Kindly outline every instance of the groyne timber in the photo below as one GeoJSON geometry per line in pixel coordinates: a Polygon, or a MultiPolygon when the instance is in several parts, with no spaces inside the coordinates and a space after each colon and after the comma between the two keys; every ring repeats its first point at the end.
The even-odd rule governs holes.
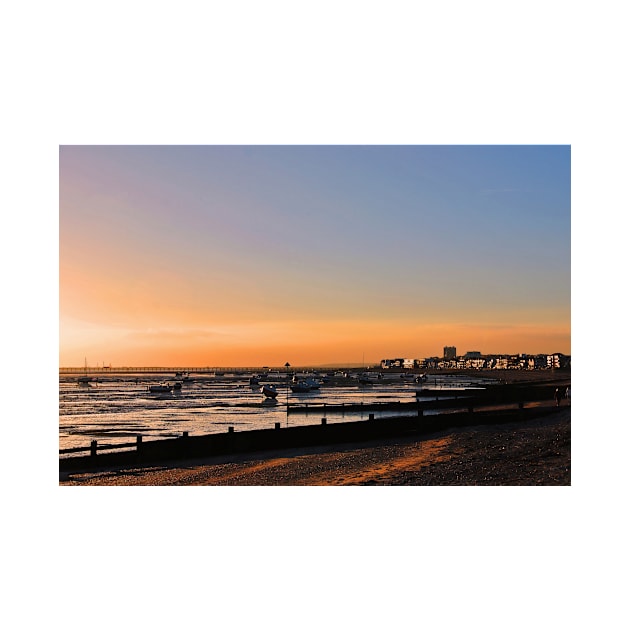
{"type": "Polygon", "coordinates": [[[496,425],[542,417],[563,410],[550,404],[534,405],[527,408],[522,401],[510,407],[504,404],[498,408],[475,409],[469,400],[465,409],[432,415],[425,415],[422,408],[418,408],[415,415],[374,418],[374,414],[370,414],[369,419],[328,424],[327,419],[322,417],[319,424],[303,426],[283,427],[277,422],[274,428],[235,432],[231,426],[226,433],[192,436],[186,433],[176,438],[143,442],[140,435],[135,443],[128,444],[133,450],[113,452],[100,452],[95,441],[89,449],[91,454],[60,459],[60,472],[92,471],[114,467],[143,467],[162,464],[173,461],[269,450],[347,443],[413,435],[419,437],[443,430],[480,425],[496,425]]]}

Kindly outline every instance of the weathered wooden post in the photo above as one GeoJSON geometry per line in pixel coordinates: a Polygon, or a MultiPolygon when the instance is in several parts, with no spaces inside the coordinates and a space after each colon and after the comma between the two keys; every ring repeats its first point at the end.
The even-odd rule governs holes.
{"type": "Polygon", "coordinates": [[[96,457],[97,453],[97,442],[96,440],[92,440],[90,446],[90,453],[91,457],[96,457]]]}
{"type": "Polygon", "coordinates": [[[137,435],[136,440],[137,453],[138,452],[140,452],[142,447],[142,435],[137,435]]]}
{"type": "Polygon", "coordinates": [[[234,433],[234,428],[233,426],[229,426],[228,429],[228,433],[234,433]]]}
{"type": "Polygon", "coordinates": [[[275,425],[275,429],[278,430],[280,429],[280,422],[276,422],[275,425]]]}
{"type": "Polygon", "coordinates": [[[327,418],[323,417],[322,419],[321,417],[321,425],[324,426],[327,424],[327,418]]]}
{"type": "Polygon", "coordinates": [[[374,413],[369,413],[369,420],[374,420],[374,413]]]}

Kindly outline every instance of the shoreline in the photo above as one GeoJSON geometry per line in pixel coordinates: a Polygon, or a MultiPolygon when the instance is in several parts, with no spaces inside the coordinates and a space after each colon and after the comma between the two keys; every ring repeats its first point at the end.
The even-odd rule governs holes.
{"type": "Polygon", "coordinates": [[[287,486],[310,485],[328,486],[347,485],[570,485],[571,407],[567,405],[548,416],[494,426],[482,425],[440,431],[421,437],[415,436],[333,445],[304,447],[175,461],[148,467],[111,468],[94,472],[60,474],[59,486],[154,486],[187,485],[287,486]]]}

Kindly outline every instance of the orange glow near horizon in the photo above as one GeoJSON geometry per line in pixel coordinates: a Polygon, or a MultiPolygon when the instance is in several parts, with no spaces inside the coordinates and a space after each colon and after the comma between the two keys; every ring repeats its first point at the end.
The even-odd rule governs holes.
{"type": "Polygon", "coordinates": [[[272,324],[251,324],[215,326],[211,329],[157,328],[149,327],[145,329],[82,328],[76,323],[69,326],[75,336],[75,354],[60,355],[60,366],[74,367],[82,365],[82,353],[95,358],[88,362],[119,366],[186,366],[193,367],[216,366],[282,366],[287,361],[294,365],[374,364],[385,358],[422,358],[441,355],[444,345],[455,345],[461,354],[471,350],[479,350],[485,354],[526,352],[533,354],[552,352],[570,353],[570,333],[562,328],[527,326],[420,325],[416,322],[401,321],[393,325],[391,321],[355,322],[351,321],[331,322],[312,321],[308,322],[279,322],[272,324]],[[93,344],[93,338],[106,340],[101,344],[93,344]],[[429,340],[422,345],[421,339],[429,340]]]}

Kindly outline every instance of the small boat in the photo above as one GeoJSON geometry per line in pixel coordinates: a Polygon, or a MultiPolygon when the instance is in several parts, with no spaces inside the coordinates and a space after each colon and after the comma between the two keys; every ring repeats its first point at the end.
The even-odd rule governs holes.
{"type": "Polygon", "coordinates": [[[148,388],[148,393],[168,393],[172,392],[172,386],[167,383],[159,383],[161,384],[149,385],[148,388]]]}
{"type": "Polygon", "coordinates": [[[87,385],[96,380],[92,377],[88,376],[87,360],[85,359],[84,375],[77,378],[77,383],[81,385],[87,385]]]}
{"type": "Polygon", "coordinates": [[[364,385],[372,385],[378,383],[379,379],[379,375],[370,374],[366,372],[361,374],[360,374],[358,378],[359,384],[364,385]]]}
{"type": "Polygon", "coordinates": [[[295,393],[305,393],[311,391],[311,386],[304,380],[299,380],[290,386],[292,391],[295,393]]]}
{"type": "Polygon", "coordinates": [[[278,393],[277,389],[273,385],[269,384],[265,384],[262,388],[262,392],[267,398],[274,399],[277,397],[278,393]]]}
{"type": "Polygon", "coordinates": [[[193,382],[194,380],[189,374],[188,372],[177,371],[175,374],[175,377],[178,381],[183,382],[193,382]]]}

